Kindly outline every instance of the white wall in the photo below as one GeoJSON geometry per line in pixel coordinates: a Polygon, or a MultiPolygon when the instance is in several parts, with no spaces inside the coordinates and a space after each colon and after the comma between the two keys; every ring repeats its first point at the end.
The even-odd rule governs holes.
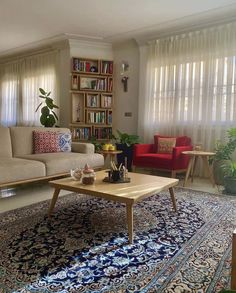
{"type": "Polygon", "coordinates": [[[70,52],[69,45],[68,41],[66,41],[63,47],[60,48],[59,67],[59,79],[60,101],[59,107],[60,117],[60,127],[69,127],[70,119],[70,93],[69,95],[70,87],[70,52]]]}
{"type": "Polygon", "coordinates": [[[114,103],[113,126],[114,131],[118,129],[123,132],[126,132],[130,134],[137,134],[138,112],[138,103],[139,81],[139,48],[137,43],[133,40],[128,40],[128,41],[116,44],[113,45],[114,61],[115,65],[114,80],[114,94],[115,98],[114,103]],[[121,66],[123,60],[129,63],[129,69],[128,73],[129,77],[128,82],[128,91],[124,93],[123,86],[121,79],[121,66]],[[133,117],[125,117],[125,112],[131,112],[133,117]]]}

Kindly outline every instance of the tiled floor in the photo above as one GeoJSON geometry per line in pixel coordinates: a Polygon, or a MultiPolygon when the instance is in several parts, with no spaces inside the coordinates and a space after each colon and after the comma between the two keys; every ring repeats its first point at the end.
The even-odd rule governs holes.
{"type": "MultiPolygon", "coordinates": [[[[3,212],[30,205],[44,200],[51,199],[53,193],[53,189],[46,183],[36,183],[32,184],[29,184],[25,186],[17,187],[16,189],[5,191],[3,190],[0,194],[0,212],[3,212]],[[8,195],[12,196],[4,197],[8,195]]],[[[190,180],[185,188],[189,188],[213,193],[217,193],[221,194],[223,187],[218,188],[216,187],[213,188],[210,181],[208,179],[200,178],[194,178],[193,184],[190,180]]],[[[168,174],[159,174],[151,172],[147,170],[137,170],[137,172],[146,173],[154,175],[168,176],[168,174]]],[[[179,177],[180,181],[178,186],[183,186],[183,182],[184,176],[179,177]]],[[[61,191],[60,197],[71,192],[65,191],[61,191]]]]}

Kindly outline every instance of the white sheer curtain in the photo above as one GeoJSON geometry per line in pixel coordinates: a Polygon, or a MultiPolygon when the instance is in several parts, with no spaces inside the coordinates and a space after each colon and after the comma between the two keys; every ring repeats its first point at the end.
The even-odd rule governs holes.
{"type": "Polygon", "coordinates": [[[38,97],[40,87],[46,90],[52,92],[51,96],[57,105],[59,105],[58,76],[57,77],[58,67],[58,52],[50,52],[25,58],[18,61],[0,65],[0,76],[0,123],[5,126],[16,125],[28,125],[26,126],[40,125],[39,119],[40,111],[35,113],[36,106],[42,101],[38,97]]]}
{"type": "Polygon", "coordinates": [[[154,133],[160,133],[164,135],[187,135],[191,137],[194,143],[201,143],[205,150],[213,150],[217,139],[223,139],[227,129],[232,126],[236,127],[236,23],[229,24],[175,36],[150,42],[147,49],[146,69],[143,74],[144,83],[142,86],[144,90],[140,97],[140,104],[143,110],[139,109],[139,134],[143,137],[145,142],[152,142],[154,133]]]}

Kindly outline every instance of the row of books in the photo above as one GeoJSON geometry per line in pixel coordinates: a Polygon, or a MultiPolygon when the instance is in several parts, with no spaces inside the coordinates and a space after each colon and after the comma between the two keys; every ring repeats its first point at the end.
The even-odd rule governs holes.
{"type": "Polygon", "coordinates": [[[113,72],[113,62],[107,61],[103,61],[102,64],[102,73],[107,74],[112,74],[113,72]]]}
{"type": "Polygon", "coordinates": [[[99,107],[100,105],[99,100],[99,96],[97,95],[88,95],[87,98],[87,107],[99,107]]]}
{"type": "Polygon", "coordinates": [[[95,135],[96,139],[110,139],[112,136],[112,128],[95,128],[94,133],[94,137],[95,135]]]}
{"type": "Polygon", "coordinates": [[[112,96],[102,96],[101,106],[103,107],[110,108],[112,107],[112,96]]]}
{"type": "Polygon", "coordinates": [[[108,92],[112,92],[113,88],[113,80],[109,78],[108,81],[108,86],[107,90],[108,92]]]}
{"type": "Polygon", "coordinates": [[[107,122],[108,124],[112,124],[112,112],[110,111],[109,110],[107,118],[107,122]]]}
{"type": "Polygon", "coordinates": [[[98,67],[97,65],[99,64],[92,63],[88,61],[83,61],[79,59],[75,58],[73,60],[73,71],[84,72],[94,72],[98,73],[98,67]]]}
{"type": "Polygon", "coordinates": [[[86,140],[90,139],[91,135],[91,129],[89,128],[83,127],[85,128],[79,128],[73,129],[72,136],[73,134],[73,138],[77,139],[81,139],[81,140],[85,139],[86,140]]]}
{"type": "Polygon", "coordinates": [[[107,87],[107,79],[96,79],[91,81],[91,86],[90,88],[94,90],[99,90],[106,91],[107,87]]]}
{"type": "Polygon", "coordinates": [[[87,115],[87,123],[98,123],[105,124],[106,122],[106,116],[105,112],[88,112],[87,115]]]}

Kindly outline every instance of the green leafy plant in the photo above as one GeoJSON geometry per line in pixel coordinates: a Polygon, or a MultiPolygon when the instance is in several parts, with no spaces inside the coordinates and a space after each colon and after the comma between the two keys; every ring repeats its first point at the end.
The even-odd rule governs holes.
{"type": "Polygon", "coordinates": [[[226,142],[225,144],[218,141],[216,145],[215,150],[216,155],[209,160],[209,162],[210,164],[214,162],[214,161],[231,160],[231,157],[236,148],[236,128],[232,128],[227,131],[228,140],[227,144],[226,142]]]}
{"type": "Polygon", "coordinates": [[[234,162],[230,161],[232,162],[228,165],[223,165],[223,168],[222,166],[225,176],[232,177],[236,178],[236,162],[234,162]]]}
{"type": "Polygon", "coordinates": [[[115,139],[116,143],[124,144],[128,145],[126,146],[128,147],[135,144],[140,142],[139,136],[137,135],[130,135],[126,133],[123,133],[118,130],[117,131],[118,137],[114,136],[112,137],[115,139]]]}
{"type": "Polygon", "coordinates": [[[58,122],[58,117],[54,110],[52,110],[56,108],[56,109],[60,108],[58,106],[54,104],[53,100],[50,96],[51,92],[46,92],[44,89],[40,88],[39,87],[39,91],[40,93],[39,98],[43,99],[43,100],[37,107],[35,111],[36,112],[38,111],[40,107],[42,107],[41,110],[40,122],[43,126],[48,127],[53,127],[56,123],[57,120],[58,122]]]}
{"type": "Polygon", "coordinates": [[[99,143],[96,138],[95,136],[91,136],[90,141],[94,146],[95,148],[95,152],[98,152],[102,150],[102,147],[104,143],[99,143]]]}

